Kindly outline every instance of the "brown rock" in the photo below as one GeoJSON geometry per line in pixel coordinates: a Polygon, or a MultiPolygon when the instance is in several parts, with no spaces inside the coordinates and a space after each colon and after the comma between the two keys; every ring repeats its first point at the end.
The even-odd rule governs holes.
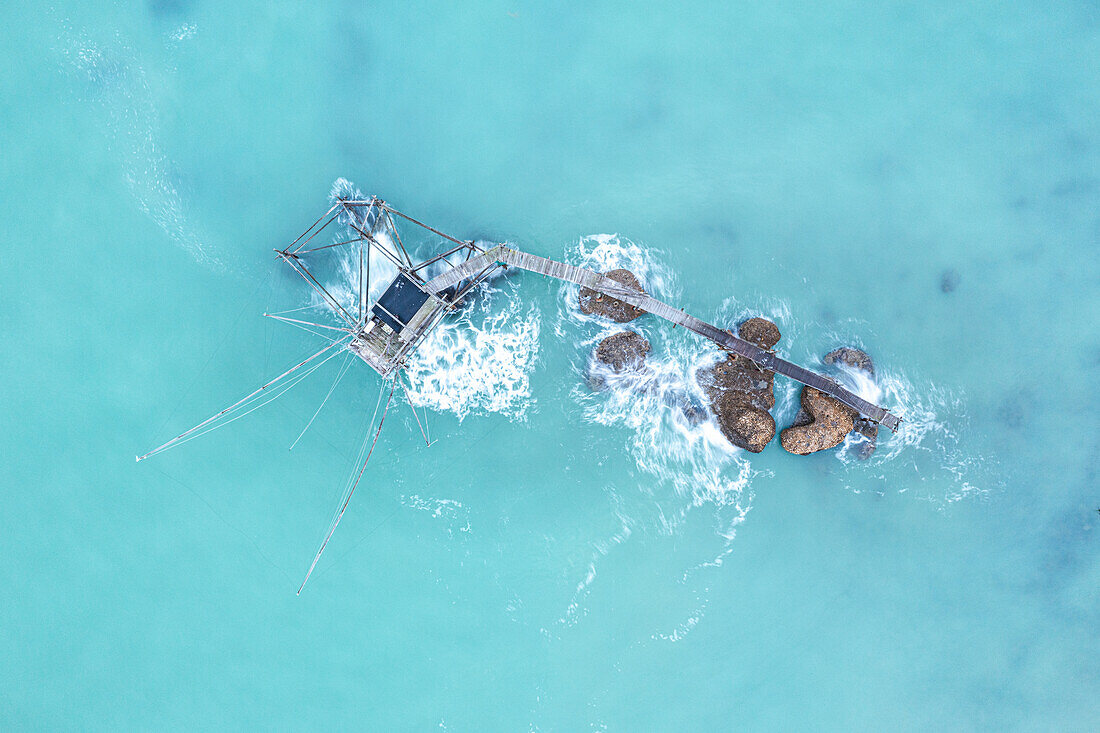
{"type": "Polygon", "coordinates": [[[755,317],[747,320],[739,325],[738,336],[764,349],[772,349],[782,337],[778,328],[773,322],[763,318],[755,317]]]}
{"type": "Polygon", "coordinates": [[[720,430],[725,438],[734,445],[758,454],[775,436],[776,424],[770,413],[765,410],[757,408],[738,399],[738,393],[728,392],[720,396],[717,401],[710,404],[716,414],[720,430]]]}
{"type": "Polygon", "coordinates": [[[858,413],[815,388],[805,386],[801,394],[801,409],[792,426],[782,431],[780,439],[782,447],[792,453],[802,455],[832,448],[843,442],[848,433],[852,431],[858,413]]]}
{"type": "MultiPolygon", "coordinates": [[[[774,420],[768,411],[775,405],[773,389],[774,373],[762,369],[746,358],[729,353],[725,359],[711,367],[698,371],[697,378],[709,400],[723,435],[734,445],[753,452],[760,452],[775,435],[776,428],[774,420]]],[[[738,331],[740,336],[764,348],[770,348],[778,342],[780,334],[776,324],[761,318],[752,318],[741,324],[738,331]]]]}
{"type": "Polygon", "coordinates": [[[651,350],[651,344],[637,332],[626,330],[614,334],[603,339],[597,346],[595,352],[595,359],[611,367],[614,372],[619,373],[629,370],[633,371],[641,369],[647,356],[651,350]]]}
{"type": "MultiPolygon", "coordinates": [[[[620,323],[629,322],[646,312],[634,306],[588,288],[581,288],[579,295],[579,304],[581,312],[591,315],[598,315],[620,323]]],[[[637,291],[641,293],[645,292],[635,275],[627,269],[616,269],[603,274],[626,287],[637,291]]]]}
{"type": "MultiPolygon", "coordinates": [[[[864,371],[873,379],[875,375],[875,370],[872,358],[862,350],[851,347],[842,347],[831,352],[823,358],[824,363],[829,365],[840,363],[864,371]]],[[[855,422],[855,430],[867,439],[851,447],[853,451],[859,459],[865,460],[873,454],[876,448],[878,431],[878,426],[875,422],[857,415],[855,422]]]]}
{"type": "Polygon", "coordinates": [[[867,439],[852,446],[852,450],[860,460],[866,460],[872,456],[877,446],[878,424],[864,417],[860,417],[855,420],[855,425],[854,429],[867,439]]]}

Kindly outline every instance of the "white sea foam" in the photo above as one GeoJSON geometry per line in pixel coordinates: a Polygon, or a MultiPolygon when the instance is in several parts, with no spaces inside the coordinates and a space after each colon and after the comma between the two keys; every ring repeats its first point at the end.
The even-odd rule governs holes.
{"type": "MultiPolygon", "coordinates": [[[[583,315],[578,308],[578,287],[566,284],[561,290],[562,313],[558,328],[560,332],[574,331],[579,353],[591,378],[603,381],[609,389],[598,392],[579,386],[573,391],[588,420],[606,425],[622,425],[634,431],[630,449],[640,469],[674,487],[678,495],[689,498],[694,507],[707,503],[738,506],[751,471],[742,451],[729,445],[706,410],[706,401],[694,373],[719,357],[718,349],[695,339],[663,338],[663,323],[650,318],[624,324],[612,324],[603,319],[583,315]],[[637,330],[649,339],[653,348],[646,361],[646,371],[635,375],[617,375],[591,358],[592,348],[602,338],[626,328],[637,330]]],[[[597,235],[583,238],[569,254],[570,259],[583,266],[602,271],[621,267],[632,271],[649,293],[667,301],[675,300],[676,286],[670,270],[660,262],[659,255],[617,235],[597,235]]],[[[670,530],[677,520],[667,518],[670,530]]]]}
{"type": "MultiPolygon", "coordinates": [[[[886,464],[890,464],[891,484],[903,486],[899,491],[915,493],[918,498],[944,507],[963,499],[985,497],[995,488],[984,457],[963,444],[969,422],[964,399],[960,394],[932,383],[917,384],[901,372],[879,368],[876,383],[867,388],[863,381],[854,385],[865,398],[875,397],[904,418],[896,435],[883,428],[879,428],[877,449],[870,459],[859,462],[845,444],[835,452],[835,457],[855,471],[876,472],[885,481],[885,474],[879,473],[886,464]]],[[[863,439],[851,434],[847,439],[850,445],[863,439]]]]}
{"type": "MultiPolygon", "coordinates": [[[[508,282],[498,288],[485,281],[466,297],[467,306],[440,322],[416,348],[404,370],[409,383],[409,400],[415,407],[456,414],[460,420],[472,413],[499,413],[514,419],[522,419],[533,404],[529,377],[538,359],[541,318],[537,307],[528,305],[508,282]]],[[[356,246],[330,248],[317,253],[311,270],[327,267],[323,282],[332,296],[353,315],[358,310],[359,252],[356,246]]],[[[367,308],[384,292],[398,272],[394,264],[374,246],[369,253],[370,272],[367,308]]],[[[437,239],[418,242],[407,230],[402,237],[416,262],[449,249],[452,245],[437,239]]],[[[329,196],[362,199],[369,198],[344,178],[336,180],[329,196]]],[[[401,249],[388,231],[377,231],[375,240],[396,255],[401,249]]],[[[333,227],[321,245],[346,240],[349,234],[344,227],[333,227]]],[[[426,278],[448,266],[443,260],[421,272],[426,278]]],[[[313,291],[311,305],[322,312],[326,307],[321,295],[313,291]]],[[[454,265],[464,256],[460,251],[449,258],[454,265]]]]}
{"type": "Polygon", "coordinates": [[[528,304],[507,284],[500,290],[483,283],[469,306],[456,318],[446,319],[429,334],[410,359],[406,372],[410,380],[410,399],[415,406],[454,413],[461,420],[473,412],[500,413],[514,419],[523,419],[534,402],[529,378],[538,358],[541,317],[537,307],[528,304]]]}
{"type": "MultiPolygon", "coordinates": [[[[560,313],[556,329],[561,337],[572,337],[577,346],[578,371],[586,371],[591,383],[603,386],[598,392],[581,385],[572,391],[587,420],[603,425],[624,427],[631,432],[627,447],[637,467],[653,481],[615,495],[621,529],[608,539],[596,541],[585,576],[578,583],[559,623],[570,626],[586,613],[584,601],[597,577],[598,561],[640,529],[674,536],[691,511],[707,505],[715,511],[716,553],[693,566],[692,571],[720,565],[752,503],[751,480],[755,472],[745,454],[725,440],[706,408],[706,400],[696,380],[696,371],[720,358],[717,348],[677,333],[665,339],[666,325],[648,317],[626,324],[615,324],[579,312],[577,286],[564,284],[559,293],[560,313]],[[651,342],[652,350],[641,374],[618,375],[591,357],[594,345],[604,338],[625,328],[637,330],[651,342]]],[[[603,234],[583,238],[568,252],[571,262],[600,271],[624,267],[634,273],[648,293],[669,302],[676,301],[676,279],[657,254],[617,235],[603,234]]],[[[677,642],[701,620],[706,607],[705,589],[693,612],[670,633],[657,633],[655,637],[677,642]]],[[[689,571],[678,581],[687,584],[689,571]]]]}
{"type": "MultiPolygon", "coordinates": [[[[879,428],[876,451],[868,461],[858,459],[858,446],[868,440],[857,432],[849,433],[843,445],[830,453],[845,466],[842,478],[850,489],[856,485],[855,479],[867,473],[881,477],[882,493],[894,485],[901,494],[913,491],[912,486],[934,486],[938,488],[916,493],[924,500],[944,505],[969,497],[982,497],[990,491],[983,467],[985,460],[974,452],[960,447],[968,421],[965,400],[958,394],[934,384],[919,384],[903,373],[878,365],[875,378],[863,370],[839,363],[830,367],[820,364],[806,363],[810,367],[830,372],[846,387],[870,402],[884,406],[904,418],[898,433],[894,435],[886,428],[879,428]],[[887,482],[883,469],[889,463],[891,479],[887,482]]],[[[795,317],[786,301],[769,296],[754,299],[751,309],[737,298],[727,298],[720,307],[717,318],[720,324],[734,324],[756,315],[767,317],[778,325],[783,336],[777,347],[777,353],[785,358],[792,358],[790,350],[801,341],[823,339],[831,345],[821,353],[846,344],[873,354],[874,349],[862,340],[872,327],[857,317],[828,328],[810,319],[795,317]]],[[[779,378],[775,382],[776,404],[772,411],[780,427],[790,422],[798,411],[801,386],[792,380],[779,378]]]]}
{"type": "Polygon", "coordinates": [[[183,23],[173,30],[168,34],[169,46],[174,46],[179,44],[194,37],[197,31],[197,26],[192,23],[183,23]]]}
{"type": "Polygon", "coordinates": [[[401,495],[400,500],[401,504],[409,508],[426,514],[433,519],[442,522],[449,537],[454,537],[456,532],[466,534],[472,531],[469,508],[457,500],[445,498],[423,497],[419,495],[401,495]]]}

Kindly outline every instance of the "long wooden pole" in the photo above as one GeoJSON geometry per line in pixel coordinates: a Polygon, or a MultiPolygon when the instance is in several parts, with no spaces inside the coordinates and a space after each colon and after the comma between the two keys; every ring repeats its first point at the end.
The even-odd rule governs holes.
{"type": "Polygon", "coordinates": [[[348,325],[354,327],[356,324],[349,313],[334,298],[303,266],[299,266],[295,255],[282,251],[277,251],[281,258],[305,279],[306,279],[330,306],[348,325]]]}
{"type": "Polygon", "coordinates": [[[151,456],[168,449],[189,435],[206,426],[265,390],[289,375],[338,345],[343,345],[343,339],[333,343],[284,372],[274,379],[268,382],[245,397],[162,445],[141,456],[136,456],[136,461],[141,461],[151,456]]]}
{"type": "Polygon", "coordinates": [[[390,404],[392,400],[396,379],[391,384],[389,395],[370,448],[357,475],[353,484],[342,504],[337,515],[313,560],[302,583],[297,592],[298,596],[307,582],[340,522],[361,479],[378,440],[390,404]]]}

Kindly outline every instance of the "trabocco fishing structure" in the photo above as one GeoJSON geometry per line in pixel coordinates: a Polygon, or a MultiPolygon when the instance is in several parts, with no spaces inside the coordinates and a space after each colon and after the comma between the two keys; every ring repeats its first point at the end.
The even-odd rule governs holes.
{"type": "MultiPolygon", "coordinates": [[[[783,375],[828,394],[870,420],[897,431],[901,418],[849,391],[830,378],[797,365],[730,333],[592,270],[537,256],[501,243],[491,247],[473,240],[460,240],[395,209],[379,197],[364,197],[343,179],[334,188],[331,207],[286,248],[276,251],[278,259],[304,279],[333,322],[324,324],[272,313],[263,314],[276,320],[333,334],[329,344],[225,409],[137,458],[139,462],[209,432],[275,399],[337,355],[350,351],[381,376],[382,383],[368,435],[357,457],[355,469],[298,591],[303,590],[340,522],[372,456],[398,384],[411,405],[402,373],[415,349],[444,318],[461,307],[466,297],[480,284],[500,270],[521,269],[579,285],[653,314],[714,342],[725,351],[745,357],[762,368],[783,375]],[[323,285],[317,271],[335,252],[352,261],[356,303],[342,302],[323,285]],[[429,238],[419,246],[407,248],[398,227],[397,220],[429,238]],[[325,231],[336,231],[339,241],[320,244],[325,231]],[[392,266],[372,270],[371,261],[380,259],[392,266]],[[380,295],[372,299],[372,276],[378,289],[385,283],[380,295]],[[410,248],[418,254],[416,262],[410,254],[410,248]]],[[[412,410],[425,442],[431,444],[426,425],[412,410]]]]}

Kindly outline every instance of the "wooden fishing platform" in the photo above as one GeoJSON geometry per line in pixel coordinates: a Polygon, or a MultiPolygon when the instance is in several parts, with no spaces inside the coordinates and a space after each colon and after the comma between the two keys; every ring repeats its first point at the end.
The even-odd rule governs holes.
{"type": "Polygon", "coordinates": [[[376,196],[369,199],[339,199],[325,216],[332,215],[328,222],[318,227],[324,216],[306,234],[311,235],[295,247],[277,251],[279,256],[307,280],[329,306],[351,326],[348,348],[384,378],[392,377],[404,364],[406,358],[446,313],[473,287],[483,279],[487,272],[457,279],[448,287],[428,291],[422,271],[464,252],[467,257],[485,252],[473,242],[457,240],[393,209],[376,196]],[[358,317],[354,318],[310,272],[301,258],[307,254],[332,247],[359,245],[358,317]],[[394,224],[393,215],[401,217],[455,245],[433,255],[422,262],[414,264],[394,224]],[[397,274],[372,305],[367,305],[370,283],[369,255],[372,250],[382,254],[397,268],[397,274]],[[333,221],[339,221],[358,235],[335,244],[309,249],[303,247],[333,221]]]}
{"type": "MultiPolygon", "coordinates": [[[[351,352],[384,378],[378,400],[389,390],[370,443],[365,442],[358,471],[349,481],[344,496],[298,592],[304,587],[339,523],[371,457],[398,383],[410,356],[430,332],[474,288],[500,268],[517,268],[588,288],[655,315],[710,340],[726,351],[742,356],[766,370],[779,373],[834,397],[870,420],[897,431],[901,418],[840,386],[836,381],[778,357],[773,353],[599,273],[500,245],[485,249],[473,241],[459,240],[394,209],[377,197],[364,197],[342,178],[334,186],[331,208],[277,256],[306,281],[330,311],[336,325],[307,321],[287,316],[301,309],[264,315],[310,330],[329,344],[215,415],[136,459],[141,461],[219,427],[255,407],[270,402],[341,353],[351,352]],[[343,289],[340,300],[322,284],[324,267],[322,252],[340,251],[345,265],[358,259],[355,303],[343,289]],[[372,275],[386,285],[372,302],[371,253],[377,253],[392,266],[372,275]],[[406,246],[393,217],[408,221],[421,239],[406,246]],[[341,230],[340,241],[308,246],[334,222],[341,230]],[[424,259],[414,264],[410,248],[424,259]]],[[[432,444],[425,426],[420,426],[427,444],[432,444]]],[[[420,425],[413,401],[405,396],[420,425]]]]}
{"type": "Polygon", "coordinates": [[[311,228],[289,248],[278,251],[279,256],[303,276],[347,325],[351,338],[348,348],[383,377],[389,377],[401,370],[410,354],[446,313],[460,303],[461,298],[496,269],[514,267],[582,286],[649,312],[708,339],[726,351],[743,356],[764,369],[781,374],[831,396],[871,420],[896,432],[901,418],[847,390],[832,379],[792,363],[733,334],[675,308],[643,292],[631,289],[597,272],[545,258],[502,245],[486,250],[469,241],[459,240],[397,211],[375,196],[368,199],[339,198],[326,215],[332,218],[318,229],[311,228]],[[304,254],[332,247],[358,244],[360,250],[359,315],[354,317],[310,273],[301,259],[304,254]],[[448,241],[448,247],[416,265],[411,261],[392,218],[397,216],[448,241]],[[368,253],[365,281],[369,292],[369,251],[381,252],[396,266],[397,275],[380,297],[368,307],[364,284],[364,252],[368,253]],[[302,248],[333,220],[339,220],[357,235],[337,244],[308,249],[302,248]],[[426,281],[421,273],[432,266],[450,268],[426,281]],[[453,262],[457,253],[466,258],[460,263],[453,262]]]}

